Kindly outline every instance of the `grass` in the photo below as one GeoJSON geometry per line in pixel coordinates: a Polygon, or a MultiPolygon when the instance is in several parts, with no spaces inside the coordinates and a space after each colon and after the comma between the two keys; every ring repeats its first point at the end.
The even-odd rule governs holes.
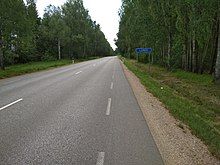
{"type": "Polygon", "coordinates": [[[29,63],[23,64],[13,65],[5,68],[5,70],[0,70],[0,79],[11,77],[28,73],[36,72],[42,70],[53,68],[70,64],[73,62],[70,60],[56,60],[58,61],[36,62],[29,63]]]}
{"type": "MultiPolygon", "coordinates": [[[[5,68],[5,70],[1,70],[0,68],[0,79],[7,78],[15,76],[22,75],[28,73],[36,72],[39,71],[49,69],[58,67],[70,64],[72,64],[72,60],[63,59],[65,60],[48,61],[34,62],[23,64],[19,64],[10,66],[5,68]]],[[[92,60],[100,58],[101,57],[95,56],[94,57],[90,57],[81,59],[75,59],[74,62],[77,63],[85,61],[92,60]]]]}
{"type": "Polygon", "coordinates": [[[150,92],[159,99],[163,103],[173,116],[189,126],[191,130],[191,132],[204,141],[204,143],[208,146],[210,151],[216,156],[220,159],[220,86],[213,84],[212,80],[212,76],[208,75],[200,75],[179,70],[172,72],[170,72],[163,68],[158,66],[151,66],[151,71],[149,74],[148,65],[142,63],[138,63],[133,60],[123,59],[125,65],[140,79],[142,83],[147,89],[150,92]]]}

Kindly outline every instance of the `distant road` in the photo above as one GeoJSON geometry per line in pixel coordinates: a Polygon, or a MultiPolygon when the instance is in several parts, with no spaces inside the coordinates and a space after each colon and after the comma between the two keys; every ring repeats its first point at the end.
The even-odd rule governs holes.
{"type": "Polygon", "coordinates": [[[12,78],[0,80],[0,165],[9,164],[47,164],[102,165],[159,165],[163,163],[160,155],[130,86],[124,75],[121,65],[117,57],[108,57],[68,66],[12,78]]]}

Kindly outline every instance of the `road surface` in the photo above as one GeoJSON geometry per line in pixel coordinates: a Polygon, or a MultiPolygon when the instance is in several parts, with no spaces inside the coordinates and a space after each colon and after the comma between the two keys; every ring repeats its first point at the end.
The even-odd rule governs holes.
{"type": "Polygon", "coordinates": [[[109,57],[67,66],[46,71],[39,72],[2,80],[0,80],[0,164],[18,164],[22,165],[27,164],[67,164],[86,165],[158,165],[163,164],[161,157],[137,102],[128,82],[124,75],[121,65],[117,57],[109,57]]]}

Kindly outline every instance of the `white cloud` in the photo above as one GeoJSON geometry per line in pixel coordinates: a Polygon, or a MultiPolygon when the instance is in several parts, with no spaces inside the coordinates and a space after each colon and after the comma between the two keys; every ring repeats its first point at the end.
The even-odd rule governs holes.
{"type": "MultiPolygon", "coordinates": [[[[85,8],[89,10],[89,13],[93,20],[100,24],[101,25],[101,29],[104,33],[107,39],[113,48],[115,49],[116,47],[114,43],[114,38],[116,38],[116,33],[118,32],[119,22],[118,11],[121,5],[121,0],[83,0],[85,8]]],[[[42,17],[44,12],[45,7],[46,7],[50,4],[54,5],[55,6],[60,6],[66,2],[66,0],[37,0],[37,9],[39,13],[39,16],[42,17]]]]}

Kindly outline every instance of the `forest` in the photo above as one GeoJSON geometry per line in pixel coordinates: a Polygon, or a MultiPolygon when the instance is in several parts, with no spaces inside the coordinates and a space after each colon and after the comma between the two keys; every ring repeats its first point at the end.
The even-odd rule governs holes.
{"type": "Polygon", "coordinates": [[[51,5],[46,8],[43,18],[39,17],[36,7],[36,0],[26,0],[26,3],[22,0],[1,0],[0,3],[0,65],[2,69],[9,65],[32,62],[33,61],[47,61],[67,58],[71,59],[84,58],[95,56],[107,56],[113,54],[113,50],[104,35],[99,24],[92,20],[87,9],[85,9],[82,0],[68,0],[62,7],[56,7],[51,5]]]}
{"type": "MultiPolygon", "coordinates": [[[[220,81],[220,38],[220,32],[219,28],[220,22],[220,14],[219,0],[151,0],[122,0],[122,6],[119,13],[120,17],[120,26],[118,36],[118,40],[116,40],[116,44],[120,53],[124,56],[130,58],[136,59],[135,48],[142,47],[150,47],[154,49],[150,60],[151,62],[165,67],[169,70],[179,69],[200,74],[206,73],[214,75],[216,80],[220,81]]],[[[148,63],[149,59],[145,55],[141,55],[140,61],[148,63]]]]}

